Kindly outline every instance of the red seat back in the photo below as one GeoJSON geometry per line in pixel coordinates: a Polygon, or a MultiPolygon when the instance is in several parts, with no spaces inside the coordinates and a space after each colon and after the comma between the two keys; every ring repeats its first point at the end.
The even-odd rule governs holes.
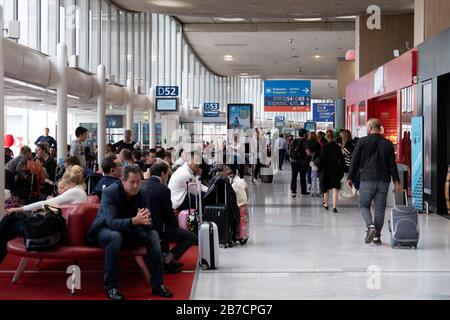
{"type": "Polygon", "coordinates": [[[81,246],[86,245],[85,241],[85,237],[91,226],[97,214],[99,208],[99,204],[85,203],[80,204],[62,205],[61,208],[63,215],[67,222],[67,231],[68,245],[77,246],[81,246]]]}

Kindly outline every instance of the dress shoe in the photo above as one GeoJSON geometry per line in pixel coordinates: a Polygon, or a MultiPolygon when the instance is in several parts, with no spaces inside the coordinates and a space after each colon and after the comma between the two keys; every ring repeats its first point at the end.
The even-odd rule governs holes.
{"type": "Polygon", "coordinates": [[[173,294],[166,288],[164,284],[159,285],[161,286],[155,287],[153,288],[152,293],[153,295],[157,295],[162,297],[165,298],[169,298],[173,297],[173,294]]]}
{"type": "Polygon", "coordinates": [[[179,262],[174,259],[173,258],[170,262],[170,264],[174,265],[176,268],[181,268],[185,265],[183,263],[179,262]]]}
{"type": "Polygon", "coordinates": [[[302,195],[310,195],[310,192],[301,192],[302,195]]]}
{"type": "Polygon", "coordinates": [[[325,210],[329,210],[329,207],[327,205],[326,206],[324,202],[322,205],[325,210]]]}
{"type": "Polygon", "coordinates": [[[123,296],[117,288],[112,288],[107,290],[107,294],[108,298],[114,300],[119,301],[124,300],[124,298],[123,296]]]}
{"type": "Polygon", "coordinates": [[[164,272],[168,274],[174,274],[182,272],[180,267],[176,267],[174,264],[170,263],[166,264],[164,264],[164,272]]]}

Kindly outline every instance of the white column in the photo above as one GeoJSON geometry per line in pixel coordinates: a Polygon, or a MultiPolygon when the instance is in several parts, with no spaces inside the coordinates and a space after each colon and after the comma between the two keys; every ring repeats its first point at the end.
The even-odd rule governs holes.
{"type": "Polygon", "coordinates": [[[67,45],[64,43],[59,43],[57,47],[57,72],[58,76],[57,93],[57,144],[58,142],[57,155],[58,163],[65,160],[67,156],[67,152],[66,148],[67,142],[67,106],[68,102],[67,97],[67,45]]]}
{"type": "Polygon", "coordinates": [[[0,4],[0,168],[2,168],[0,171],[0,221],[3,217],[4,213],[5,193],[4,194],[5,186],[5,153],[4,138],[5,134],[4,121],[5,112],[4,111],[4,67],[3,44],[3,8],[0,4]]]}
{"type": "Polygon", "coordinates": [[[133,131],[134,125],[133,127],[134,121],[133,102],[133,81],[131,78],[127,80],[128,103],[127,106],[127,116],[126,129],[131,130],[133,131]]]}
{"type": "Polygon", "coordinates": [[[155,97],[154,88],[150,88],[149,93],[150,107],[148,111],[149,113],[149,144],[150,148],[154,148],[156,145],[156,125],[155,120],[156,122],[155,102],[156,98],[155,97]]]}
{"type": "Polygon", "coordinates": [[[97,69],[97,84],[99,89],[99,93],[97,101],[97,119],[98,125],[97,134],[98,156],[97,160],[99,165],[103,162],[105,153],[106,139],[106,105],[105,101],[106,89],[106,81],[105,77],[106,69],[104,65],[99,65],[97,69]]]}

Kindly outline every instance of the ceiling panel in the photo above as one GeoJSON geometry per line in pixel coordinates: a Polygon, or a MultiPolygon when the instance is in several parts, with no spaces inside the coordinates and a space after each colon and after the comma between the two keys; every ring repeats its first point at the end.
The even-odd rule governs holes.
{"type": "Polygon", "coordinates": [[[120,6],[131,10],[161,13],[178,16],[205,17],[240,17],[250,19],[254,18],[259,20],[272,19],[291,19],[299,17],[331,17],[360,14],[366,11],[367,7],[374,4],[380,5],[383,13],[412,11],[414,7],[414,0],[301,0],[229,0],[225,1],[205,0],[113,0],[120,6]]]}

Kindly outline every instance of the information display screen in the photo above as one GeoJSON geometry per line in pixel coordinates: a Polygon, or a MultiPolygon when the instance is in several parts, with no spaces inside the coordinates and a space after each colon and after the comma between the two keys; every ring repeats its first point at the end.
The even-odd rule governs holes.
{"type": "Polygon", "coordinates": [[[159,112],[177,112],[178,110],[178,98],[158,98],[160,99],[156,99],[156,111],[159,112]]]}

